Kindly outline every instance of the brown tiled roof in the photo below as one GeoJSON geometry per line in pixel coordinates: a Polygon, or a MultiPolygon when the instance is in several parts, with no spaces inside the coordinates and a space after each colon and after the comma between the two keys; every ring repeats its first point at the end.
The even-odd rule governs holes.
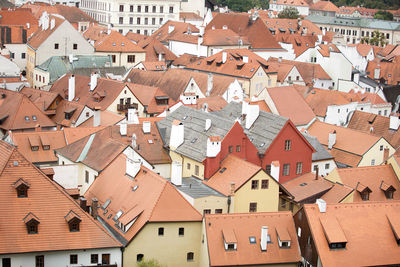
{"type": "MultiPolygon", "coordinates": [[[[328,106],[335,105],[340,105],[349,104],[351,101],[347,97],[346,93],[338,91],[334,91],[322,89],[313,89],[308,95],[305,99],[308,104],[316,115],[325,118],[328,106]]],[[[354,102],[358,101],[354,98],[354,102]]]]}
{"type": "Polygon", "coordinates": [[[310,121],[316,117],[313,111],[304,99],[293,86],[286,86],[284,87],[280,87],[268,88],[266,89],[278,111],[279,115],[290,118],[291,120],[296,126],[308,124],[310,121]]]}
{"type": "MultiPolygon", "coordinates": [[[[364,266],[391,265],[400,262],[400,248],[396,241],[388,216],[393,217],[398,221],[400,209],[400,201],[389,202],[383,202],[327,204],[326,212],[321,213],[316,204],[308,204],[304,205],[304,210],[311,232],[313,243],[316,247],[320,261],[323,266],[364,266]],[[346,249],[330,249],[325,232],[335,233],[339,230],[336,228],[324,228],[320,221],[335,220],[339,223],[336,226],[342,231],[347,241],[346,249]],[[374,244],[379,239],[379,245],[365,245],[368,244],[374,244]]],[[[334,238],[339,237],[335,234],[334,238]]]]}
{"type": "Polygon", "coordinates": [[[297,58],[307,50],[311,48],[315,48],[315,44],[318,40],[318,39],[317,35],[302,35],[298,33],[293,34],[289,32],[282,33],[278,33],[280,29],[277,29],[276,32],[275,37],[278,42],[283,43],[292,44],[293,49],[296,56],[297,58]]]}
{"type": "Polygon", "coordinates": [[[56,114],[52,117],[52,119],[56,124],[69,127],[77,121],[83,110],[85,106],[81,104],[75,102],[64,100],[62,100],[57,106],[56,110],[56,114]],[[72,113],[70,119],[66,119],[66,112],[72,113]]]}
{"type": "Polygon", "coordinates": [[[165,71],[167,69],[167,65],[166,65],[165,61],[143,61],[139,63],[142,64],[144,68],[144,70],[149,71],[165,71]]]}
{"type": "Polygon", "coordinates": [[[176,59],[178,57],[173,53],[164,45],[158,40],[156,38],[150,37],[145,38],[147,39],[143,39],[138,42],[137,41],[138,46],[142,48],[146,52],[146,56],[145,61],[153,62],[159,60],[159,54],[161,54],[164,61],[171,61],[176,59]]]}
{"type": "Polygon", "coordinates": [[[231,46],[250,45],[250,44],[246,36],[240,36],[236,33],[233,31],[229,29],[210,29],[205,32],[203,39],[202,45],[207,46],[231,46]],[[241,42],[241,44],[238,43],[241,42]]]}
{"type": "Polygon", "coordinates": [[[324,11],[337,12],[339,10],[337,6],[330,1],[319,1],[315,3],[314,3],[310,6],[310,10],[319,10],[324,11]]]}
{"type": "Polygon", "coordinates": [[[49,15],[49,18],[50,22],[53,18],[55,21],[55,25],[53,29],[50,26],[51,23],[49,23],[49,27],[45,30],[44,29],[43,31],[41,27],[37,29],[29,39],[27,43],[31,48],[35,50],[39,48],[42,43],[47,40],[47,39],[53,32],[57,30],[57,29],[65,20],[57,16],[49,15]]]}
{"type": "Polygon", "coordinates": [[[301,25],[298,29],[298,20],[296,19],[290,19],[274,18],[262,17],[264,22],[269,30],[269,28],[271,28],[275,29],[276,33],[280,32],[279,28],[280,29],[284,29],[287,33],[291,30],[295,31],[296,33],[300,33],[305,32],[305,29],[307,29],[307,34],[321,35],[322,33],[321,29],[316,25],[310,21],[306,20],[301,20],[301,25]]]}
{"type": "Polygon", "coordinates": [[[323,57],[330,57],[330,53],[332,52],[337,53],[341,53],[339,49],[335,46],[337,45],[331,44],[327,45],[323,44],[319,44],[318,46],[319,48],[317,49],[323,57]]]}
{"type": "Polygon", "coordinates": [[[366,57],[373,47],[372,45],[359,43],[360,44],[351,44],[348,46],[355,47],[356,47],[357,52],[363,57],[366,57]]]}
{"type": "Polygon", "coordinates": [[[185,36],[189,39],[196,39],[196,44],[197,42],[197,36],[192,35],[191,37],[188,33],[190,32],[193,33],[198,33],[200,32],[198,28],[194,25],[190,23],[181,22],[168,20],[167,22],[162,25],[159,29],[152,34],[152,37],[155,38],[161,42],[168,42],[171,38],[176,39],[181,39],[183,35],[184,36],[185,36]],[[170,32],[169,31],[169,30],[170,26],[175,28],[170,32]]]}
{"type": "Polygon", "coordinates": [[[57,98],[61,98],[58,93],[50,92],[36,89],[27,87],[25,87],[19,92],[25,95],[40,109],[44,111],[46,111],[49,107],[57,98]]]}
{"type": "Polygon", "coordinates": [[[0,216],[0,225],[7,226],[7,229],[3,228],[0,232],[0,253],[4,254],[51,251],[71,250],[101,248],[119,247],[122,245],[116,240],[97,222],[87,213],[83,211],[75,201],[59,186],[48,178],[41,172],[24,158],[16,149],[0,140],[0,151],[5,152],[0,154],[0,165],[2,167],[0,178],[0,213],[8,216],[0,216]],[[25,200],[17,199],[15,188],[10,185],[22,177],[30,185],[28,192],[28,196],[25,200]],[[71,210],[81,218],[79,232],[70,232],[68,225],[64,218],[71,210]],[[28,234],[23,220],[29,214],[33,214],[40,222],[38,229],[38,234],[28,234]],[[7,161],[7,165],[1,164],[7,161]]]}
{"type": "MultiPolygon", "coordinates": [[[[388,201],[385,195],[385,193],[381,188],[382,182],[387,185],[391,186],[396,190],[393,195],[393,200],[400,200],[400,183],[390,164],[385,165],[350,168],[337,169],[338,174],[340,179],[342,183],[356,190],[359,183],[367,187],[372,191],[369,195],[369,201],[388,201]]],[[[353,202],[359,202],[363,201],[360,194],[356,192],[354,196],[353,202]]]]}
{"type": "Polygon", "coordinates": [[[64,133],[67,145],[75,142],[83,138],[92,134],[105,128],[106,127],[100,126],[96,127],[80,127],[66,128],[68,127],[63,128],[64,133]]]}
{"type": "Polygon", "coordinates": [[[367,75],[372,79],[375,79],[375,69],[380,69],[379,78],[379,80],[383,79],[385,80],[387,84],[397,85],[400,81],[400,56],[395,56],[390,62],[382,61],[377,61],[380,59],[376,59],[373,61],[369,61],[367,67],[366,72],[370,74],[367,75]]]}
{"type": "Polygon", "coordinates": [[[202,217],[183,197],[171,184],[161,177],[153,172],[142,166],[134,180],[126,175],[126,155],[120,154],[97,178],[85,194],[85,198],[90,199],[96,197],[99,201],[101,207],[108,199],[111,200],[107,208],[108,211],[106,215],[99,208],[99,216],[111,227],[129,242],[149,222],[178,222],[201,221],[202,217]],[[131,227],[125,233],[117,227],[112,219],[118,211],[123,211],[119,221],[126,225],[136,219],[131,227]],[[111,213],[112,217],[107,217],[111,213]]]}
{"type": "Polygon", "coordinates": [[[184,67],[190,64],[199,60],[200,59],[204,59],[204,57],[199,57],[189,54],[186,53],[180,56],[172,62],[172,65],[179,67],[184,67]]]}
{"type": "Polygon", "coordinates": [[[205,228],[207,236],[207,240],[210,266],[253,266],[273,264],[277,265],[285,263],[296,263],[301,261],[300,249],[298,244],[296,232],[291,212],[271,212],[269,213],[248,213],[226,214],[207,214],[205,217],[205,228]],[[224,245],[223,231],[234,231],[237,243],[237,250],[226,251],[224,245]],[[262,251],[260,245],[260,234],[262,226],[267,226],[271,242],[267,244],[267,251],[262,251]],[[278,234],[279,238],[286,239],[290,238],[290,248],[279,248],[278,234]],[[256,241],[255,245],[249,242],[249,237],[254,237],[256,241]]]}
{"type": "MultiPolygon", "coordinates": [[[[100,111],[100,126],[109,126],[114,125],[120,122],[125,119],[125,116],[120,115],[110,111],[104,110],[105,111],[100,111]]],[[[94,122],[93,123],[94,117],[94,115],[87,120],[78,126],[81,127],[89,127],[93,126],[94,122]]]]}
{"type": "Polygon", "coordinates": [[[218,13],[213,19],[206,27],[206,31],[207,31],[213,28],[218,29],[222,29],[224,26],[236,33],[240,36],[245,36],[251,44],[252,49],[256,50],[259,49],[271,49],[282,50],[282,47],[278,43],[270,32],[267,25],[263,21],[260,17],[254,22],[251,21],[249,14],[233,13],[218,13]]]}
{"type": "Polygon", "coordinates": [[[0,89],[0,118],[7,117],[0,125],[0,128],[6,130],[18,130],[34,128],[39,125],[42,127],[49,127],[56,126],[38,107],[23,94],[3,89],[0,89]]]}
{"type": "Polygon", "coordinates": [[[201,16],[194,12],[180,12],[179,15],[180,20],[181,20],[185,21],[186,19],[191,20],[197,20],[201,21],[204,19],[201,16]]]}
{"type": "MultiPolygon", "coordinates": [[[[316,173],[309,172],[282,184],[286,190],[290,191],[290,194],[294,196],[294,201],[300,203],[304,202],[306,204],[308,199],[313,198],[320,196],[330,190],[334,185],[333,183],[319,176],[316,178],[316,173]]],[[[311,200],[315,202],[315,199],[311,200]]]]}
{"type": "Polygon", "coordinates": [[[335,183],[331,189],[321,197],[324,200],[328,203],[336,204],[337,203],[341,203],[341,201],[342,201],[354,191],[354,189],[346,185],[344,185],[340,183],[335,183]]]}
{"type": "Polygon", "coordinates": [[[293,6],[303,6],[308,7],[309,5],[307,1],[303,0],[277,0],[276,3],[276,4],[280,5],[293,6]]]}
{"type": "Polygon", "coordinates": [[[222,109],[228,104],[225,99],[221,96],[211,96],[203,98],[198,98],[197,100],[197,104],[195,105],[186,105],[196,109],[200,109],[204,107],[204,104],[207,104],[208,108],[208,111],[218,111],[222,109]]]}

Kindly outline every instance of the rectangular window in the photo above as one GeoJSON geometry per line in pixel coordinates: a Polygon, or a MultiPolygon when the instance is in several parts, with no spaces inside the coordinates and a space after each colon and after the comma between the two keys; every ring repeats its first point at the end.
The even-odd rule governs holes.
{"type": "Polygon", "coordinates": [[[265,171],[269,176],[271,173],[271,166],[269,163],[268,165],[266,165],[265,171]]]}
{"type": "Polygon", "coordinates": [[[159,228],[158,229],[158,236],[163,236],[164,234],[164,229],[165,228],[161,227],[159,228]]]}
{"type": "Polygon", "coordinates": [[[74,43],[73,46],[73,50],[77,50],[78,48],[78,44],[74,43]]]}
{"type": "Polygon", "coordinates": [[[156,6],[152,6],[152,12],[155,13],[156,13],[156,6]]]}
{"type": "Polygon", "coordinates": [[[197,165],[195,165],[195,175],[198,176],[199,176],[199,166],[197,165]]]}
{"type": "Polygon", "coordinates": [[[228,150],[229,148],[229,153],[232,153],[233,151],[233,146],[229,146],[228,150]]]}
{"type": "Polygon", "coordinates": [[[180,227],[178,231],[179,236],[184,236],[184,228],[182,227],[180,227]]]}
{"type": "Polygon", "coordinates": [[[139,6],[141,5],[137,6],[137,12],[140,13],[141,11],[141,6],[139,6]]]}
{"type": "Polygon", "coordinates": [[[375,159],[372,159],[371,162],[371,166],[374,166],[375,164],[375,159]]]}
{"type": "Polygon", "coordinates": [[[137,23],[139,26],[141,22],[139,21],[142,19],[138,18],[137,19],[137,23]]]}
{"type": "Polygon", "coordinates": [[[327,162],[325,165],[325,170],[328,170],[330,166],[329,162],[328,164],[327,162]]]}
{"type": "Polygon", "coordinates": [[[148,18],[145,18],[145,25],[148,25],[148,18]]]}
{"type": "Polygon", "coordinates": [[[284,164],[283,167],[283,174],[282,172],[283,176],[289,176],[290,164],[284,164]]]}
{"type": "Polygon", "coordinates": [[[149,11],[149,7],[147,6],[145,6],[145,13],[148,13],[149,11]]]}
{"type": "Polygon", "coordinates": [[[78,264],[78,255],[76,254],[71,254],[70,257],[70,264],[78,264]]]}
{"type": "Polygon", "coordinates": [[[383,151],[383,145],[380,146],[380,151],[383,151]]]}
{"type": "Polygon", "coordinates": [[[129,24],[133,24],[133,17],[130,17],[129,20],[129,24]]]}
{"type": "Polygon", "coordinates": [[[91,263],[93,264],[97,264],[98,262],[98,254],[91,254],[91,263]]]}
{"type": "Polygon", "coordinates": [[[127,62],[130,63],[134,63],[135,61],[135,55],[128,55],[127,62]]]}
{"type": "Polygon", "coordinates": [[[87,171],[85,171],[85,183],[87,183],[88,185],[89,181],[89,172],[87,171]]]}
{"type": "Polygon", "coordinates": [[[254,190],[258,189],[258,180],[253,180],[251,184],[251,189],[254,190]]]}
{"type": "Polygon", "coordinates": [[[110,264],[110,254],[102,254],[102,264],[110,264]]]}
{"type": "Polygon", "coordinates": [[[242,146],[238,145],[236,147],[236,152],[241,152],[241,147],[242,146]]]}
{"type": "Polygon", "coordinates": [[[134,12],[134,6],[132,5],[130,5],[130,12],[134,12]]]}
{"type": "Polygon", "coordinates": [[[171,6],[169,8],[169,13],[173,13],[174,12],[174,8],[175,7],[171,6]]]}
{"type": "Polygon", "coordinates": [[[285,140],[285,151],[290,151],[291,149],[291,140],[285,140]]]}
{"type": "Polygon", "coordinates": [[[155,25],[156,21],[156,18],[152,18],[152,25],[155,25]]]}
{"type": "Polygon", "coordinates": [[[211,210],[209,209],[204,209],[203,212],[203,214],[210,214],[211,212],[211,210]]]}
{"type": "Polygon", "coordinates": [[[187,169],[190,170],[191,166],[191,164],[189,163],[187,163],[187,169]]]}
{"type": "Polygon", "coordinates": [[[262,179],[261,188],[264,189],[268,189],[269,185],[269,180],[268,179],[264,179],[263,181],[262,179]]]}
{"type": "Polygon", "coordinates": [[[59,49],[59,44],[57,43],[54,44],[54,48],[55,50],[59,49]]]}
{"type": "Polygon", "coordinates": [[[119,24],[123,24],[123,17],[119,17],[119,24]]]}
{"type": "Polygon", "coordinates": [[[302,172],[303,163],[301,162],[297,162],[296,165],[296,174],[301,174],[302,172]]]}
{"type": "Polygon", "coordinates": [[[222,213],[222,209],[215,209],[215,214],[221,214],[222,213]]]}
{"type": "Polygon", "coordinates": [[[112,57],[112,63],[116,63],[116,55],[111,55],[112,57]]]}
{"type": "Polygon", "coordinates": [[[160,26],[163,22],[163,18],[160,18],[159,21],[160,26]]]}
{"type": "Polygon", "coordinates": [[[119,11],[122,12],[124,11],[124,5],[120,5],[119,7],[119,11]]]}
{"type": "Polygon", "coordinates": [[[44,256],[42,255],[38,256],[36,256],[35,259],[35,267],[44,267],[44,256]]]}
{"type": "Polygon", "coordinates": [[[249,206],[249,212],[257,212],[257,203],[253,202],[255,203],[250,203],[249,206]]]}
{"type": "Polygon", "coordinates": [[[160,6],[160,13],[163,13],[164,6],[160,6]]]}
{"type": "Polygon", "coordinates": [[[21,59],[25,59],[26,57],[26,53],[21,53],[21,59]]]}
{"type": "Polygon", "coordinates": [[[11,267],[11,258],[2,258],[2,266],[5,267],[11,267]]]}

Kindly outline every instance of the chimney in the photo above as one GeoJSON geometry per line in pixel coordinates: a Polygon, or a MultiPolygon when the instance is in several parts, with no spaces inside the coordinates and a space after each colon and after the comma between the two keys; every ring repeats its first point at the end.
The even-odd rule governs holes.
{"type": "Polygon", "coordinates": [[[68,84],[68,101],[73,101],[75,97],[75,77],[76,76],[72,75],[69,77],[68,84]]]}
{"type": "Polygon", "coordinates": [[[318,199],[317,198],[316,203],[318,206],[320,213],[325,213],[326,211],[326,202],[322,199],[318,199]]]}
{"type": "Polygon", "coordinates": [[[201,55],[201,45],[203,42],[203,37],[199,36],[196,38],[198,38],[197,43],[197,56],[200,57],[201,55]]]}
{"type": "Polygon", "coordinates": [[[53,17],[50,22],[50,28],[51,30],[54,29],[55,25],[55,20],[53,17]]]}
{"type": "Polygon", "coordinates": [[[374,79],[378,80],[380,77],[380,68],[378,67],[379,68],[375,68],[374,73],[374,79]]]}
{"type": "Polygon", "coordinates": [[[322,30],[322,35],[325,36],[326,34],[326,29],[324,27],[322,30]]]}
{"type": "Polygon", "coordinates": [[[206,119],[205,124],[205,131],[208,131],[210,129],[212,122],[211,124],[211,119],[206,119]]]}
{"type": "Polygon", "coordinates": [[[145,133],[146,134],[151,132],[151,122],[149,121],[144,121],[142,125],[143,133],[145,133]]]}
{"type": "Polygon", "coordinates": [[[399,127],[400,123],[399,117],[397,116],[395,116],[391,115],[390,118],[390,124],[389,128],[390,130],[394,130],[397,131],[399,127]]]}
{"type": "Polygon", "coordinates": [[[207,88],[206,96],[210,96],[211,90],[212,92],[213,84],[213,75],[212,73],[208,73],[207,88]]]}
{"type": "Polygon", "coordinates": [[[126,136],[127,134],[127,123],[125,122],[121,122],[119,126],[120,126],[120,135],[122,136],[126,136]]]}
{"type": "Polygon", "coordinates": [[[225,30],[229,29],[228,28],[228,26],[227,25],[223,25],[222,29],[225,30]]]}
{"type": "Polygon", "coordinates": [[[97,219],[98,213],[98,202],[97,198],[92,198],[92,203],[91,207],[92,215],[94,219],[97,219]]]}
{"type": "Polygon", "coordinates": [[[235,193],[236,188],[235,190],[235,184],[236,183],[232,182],[230,184],[230,196],[233,196],[235,193]]]}
{"type": "Polygon", "coordinates": [[[182,184],[182,164],[179,162],[174,161],[172,162],[171,171],[171,183],[177,186],[181,186],[182,184]]]}
{"type": "Polygon", "coordinates": [[[137,146],[136,140],[137,138],[135,133],[132,134],[132,138],[131,145],[134,150],[137,146]]]}
{"type": "Polygon", "coordinates": [[[107,33],[109,36],[111,33],[111,24],[108,24],[107,33]]]}
{"type": "Polygon", "coordinates": [[[219,136],[212,136],[207,138],[207,145],[206,156],[209,157],[216,157],[221,150],[221,137],[219,136]]]}
{"type": "Polygon", "coordinates": [[[128,108],[128,118],[127,123],[130,124],[139,124],[139,120],[138,118],[136,109],[130,108],[128,108]]]}
{"type": "Polygon", "coordinates": [[[278,62],[281,63],[282,61],[282,57],[278,57],[278,62]]]}
{"type": "Polygon", "coordinates": [[[91,74],[90,81],[90,91],[92,91],[96,88],[97,84],[97,80],[98,76],[96,72],[95,72],[91,74]]]}
{"type": "Polygon", "coordinates": [[[87,211],[87,201],[84,197],[80,197],[79,199],[79,203],[82,210],[83,209],[86,213],[87,211]]]}
{"type": "Polygon", "coordinates": [[[101,111],[99,107],[95,107],[94,110],[93,121],[93,125],[94,127],[99,126],[100,126],[101,122],[101,111]]]}
{"type": "Polygon", "coordinates": [[[222,63],[224,64],[226,62],[227,58],[227,53],[228,52],[224,51],[222,53],[222,63]]]}
{"type": "Polygon", "coordinates": [[[385,149],[384,147],[383,157],[383,161],[386,161],[389,157],[389,149],[387,146],[385,149]]]}
{"type": "Polygon", "coordinates": [[[170,141],[169,145],[172,150],[174,150],[180,146],[184,141],[184,126],[182,122],[178,120],[174,120],[172,123],[171,131],[170,136],[170,141]]]}
{"type": "Polygon", "coordinates": [[[328,144],[328,148],[329,150],[332,149],[336,142],[336,130],[335,130],[331,133],[329,133],[328,144]]]}
{"type": "Polygon", "coordinates": [[[267,251],[268,235],[268,226],[262,226],[261,229],[261,239],[260,244],[262,252],[263,251],[267,251]]]}
{"type": "Polygon", "coordinates": [[[158,54],[158,61],[163,61],[163,57],[161,52],[159,53],[158,54]]]}
{"type": "Polygon", "coordinates": [[[30,23],[26,23],[27,30],[28,29],[30,29],[30,23]]]}
{"type": "Polygon", "coordinates": [[[246,113],[245,128],[247,129],[251,128],[251,127],[253,124],[257,119],[259,115],[259,106],[257,105],[249,105],[248,104],[246,113]]]}
{"type": "Polygon", "coordinates": [[[273,178],[278,182],[279,182],[280,170],[280,165],[279,161],[272,161],[271,164],[271,171],[270,176],[273,178]]]}
{"type": "Polygon", "coordinates": [[[126,157],[126,174],[132,177],[133,178],[137,177],[136,176],[140,170],[141,164],[140,160],[133,160],[128,157],[126,157]]]}
{"type": "Polygon", "coordinates": [[[315,171],[316,171],[315,178],[315,180],[318,180],[319,172],[319,168],[317,165],[315,171]]]}
{"type": "Polygon", "coordinates": [[[174,25],[169,25],[168,28],[168,34],[169,34],[174,31],[175,27],[174,25]]]}

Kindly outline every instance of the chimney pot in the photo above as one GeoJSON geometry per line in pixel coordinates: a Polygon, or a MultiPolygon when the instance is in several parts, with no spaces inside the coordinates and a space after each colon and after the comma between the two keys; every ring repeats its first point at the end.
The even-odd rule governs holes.
{"type": "Polygon", "coordinates": [[[328,148],[329,150],[332,149],[336,142],[336,130],[335,130],[331,133],[329,133],[328,144],[328,148]]]}
{"type": "Polygon", "coordinates": [[[260,244],[262,252],[263,251],[267,251],[268,235],[268,226],[262,226],[261,231],[261,239],[260,244]]]}
{"type": "Polygon", "coordinates": [[[120,126],[120,132],[121,136],[126,136],[127,134],[127,126],[126,122],[122,122],[119,126],[120,126]]]}
{"type": "Polygon", "coordinates": [[[68,84],[68,101],[73,101],[75,97],[75,77],[76,76],[72,75],[69,77],[68,84]]]}
{"type": "Polygon", "coordinates": [[[178,120],[174,120],[172,123],[171,131],[170,136],[170,140],[169,144],[171,149],[173,150],[179,147],[184,141],[184,126],[182,122],[178,120]]]}

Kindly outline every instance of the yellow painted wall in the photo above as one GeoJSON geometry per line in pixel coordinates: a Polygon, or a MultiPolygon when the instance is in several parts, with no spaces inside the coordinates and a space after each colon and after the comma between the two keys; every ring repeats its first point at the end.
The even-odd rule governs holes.
{"type": "Polygon", "coordinates": [[[31,86],[33,85],[33,70],[35,66],[36,57],[36,53],[33,49],[28,46],[27,47],[27,52],[26,71],[26,77],[31,86]]]}
{"type": "Polygon", "coordinates": [[[281,211],[290,211],[294,214],[300,209],[300,205],[297,203],[293,201],[291,202],[287,199],[286,200],[285,205],[283,205],[283,201],[282,200],[286,198],[280,197],[279,200],[279,205],[278,210],[281,211]],[[293,210],[290,209],[291,206],[290,203],[293,203],[292,206],[293,206],[293,210]]]}
{"type": "Polygon", "coordinates": [[[395,150],[385,139],[381,138],[380,140],[365,153],[358,166],[371,166],[371,160],[375,158],[375,165],[379,165],[383,163],[383,156],[384,150],[380,151],[380,147],[382,144],[384,148],[388,147],[389,149],[389,156],[391,156],[395,151],[395,150]]]}
{"type": "Polygon", "coordinates": [[[234,209],[234,213],[249,212],[249,206],[251,202],[257,202],[257,212],[271,212],[278,211],[279,197],[279,186],[277,182],[262,170],[261,169],[254,177],[248,181],[240,188],[235,192],[234,201],[235,202],[234,209]],[[263,179],[269,179],[269,185],[268,189],[261,189],[261,184],[263,179]],[[250,188],[253,180],[259,180],[258,189],[254,190],[250,188]]]}
{"type": "Polygon", "coordinates": [[[207,235],[206,235],[204,219],[203,218],[202,231],[202,239],[200,250],[200,258],[199,267],[205,267],[209,266],[209,262],[208,247],[207,235]]]}
{"type": "Polygon", "coordinates": [[[391,165],[398,179],[400,180],[400,168],[399,164],[396,159],[393,156],[391,157],[387,160],[387,163],[391,165]]]}
{"type": "Polygon", "coordinates": [[[250,80],[250,96],[252,96],[261,92],[263,88],[268,87],[266,88],[276,87],[277,81],[277,74],[266,74],[264,70],[260,67],[259,68],[250,80]],[[262,84],[257,93],[256,87],[257,89],[257,84],[262,84]],[[270,79],[270,83],[268,82],[270,79]]]}
{"type": "Polygon", "coordinates": [[[335,169],[331,171],[328,175],[328,176],[325,177],[326,179],[335,183],[337,182],[342,183],[342,182],[339,175],[338,170],[338,168],[335,168],[335,169]]]}
{"type": "Polygon", "coordinates": [[[214,214],[216,209],[222,209],[222,213],[227,213],[228,209],[227,201],[228,197],[223,196],[217,197],[219,196],[210,196],[206,197],[194,199],[194,205],[193,205],[196,209],[198,211],[202,214],[203,214],[204,209],[209,209],[211,210],[211,214],[214,214]]]}
{"type": "Polygon", "coordinates": [[[349,194],[346,198],[345,198],[339,203],[353,203],[354,201],[354,190],[353,192],[349,194]]]}
{"type": "Polygon", "coordinates": [[[182,165],[182,173],[183,173],[182,177],[189,177],[193,176],[198,178],[204,180],[204,165],[201,163],[184,156],[182,156],[174,151],[170,150],[170,156],[172,161],[176,161],[181,163],[182,165]],[[199,175],[195,175],[195,165],[199,166],[199,175]],[[190,164],[190,169],[186,168],[188,163],[190,164]]]}
{"type": "Polygon", "coordinates": [[[148,223],[142,229],[125,249],[123,256],[123,265],[131,267],[137,266],[137,254],[143,254],[145,260],[155,259],[164,266],[172,267],[183,266],[198,266],[200,259],[200,253],[202,225],[201,221],[197,222],[148,223]],[[194,252],[194,260],[187,262],[187,252],[194,252]],[[164,227],[164,236],[158,236],[158,227],[164,227]],[[184,236],[179,236],[178,231],[179,227],[185,227],[184,236]]]}
{"type": "Polygon", "coordinates": [[[145,117],[144,112],[144,108],[142,104],[140,102],[130,90],[129,88],[125,86],[125,87],[121,92],[116,98],[113,102],[107,109],[109,111],[122,115],[126,114],[117,110],[117,105],[120,104],[120,99],[123,98],[125,104],[127,98],[131,98],[131,103],[137,103],[138,105],[138,116],[141,117],[145,117]]]}
{"type": "Polygon", "coordinates": [[[111,53],[103,52],[95,52],[95,55],[115,55],[116,61],[117,62],[113,63],[112,64],[113,67],[118,66],[123,66],[127,68],[133,67],[134,66],[140,62],[145,61],[145,52],[139,52],[119,53],[115,53],[109,52],[111,53]],[[128,55],[135,55],[135,62],[131,63],[127,63],[128,55]]]}

